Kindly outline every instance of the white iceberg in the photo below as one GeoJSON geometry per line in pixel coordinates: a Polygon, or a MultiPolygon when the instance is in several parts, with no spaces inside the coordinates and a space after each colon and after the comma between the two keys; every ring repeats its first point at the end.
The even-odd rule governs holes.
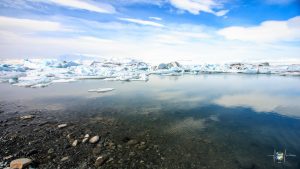
{"type": "Polygon", "coordinates": [[[94,92],[101,93],[108,92],[114,90],[114,88],[99,88],[97,89],[91,89],[87,91],[90,92],[94,92]]]}
{"type": "Polygon", "coordinates": [[[64,83],[87,79],[97,79],[119,81],[148,81],[149,75],[154,74],[165,76],[181,76],[185,74],[221,73],[233,73],[256,74],[274,74],[288,76],[300,76],[300,65],[295,64],[291,65],[272,65],[266,62],[257,64],[251,63],[239,63],[217,64],[194,64],[190,63],[185,65],[177,62],[163,63],[155,65],[132,59],[125,59],[115,58],[107,59],[92,57],[90,56],[84,57],[84,55],[75,55],[73,59],[67,55],[58,59],[28,59],[16,61],[1,61],[0,66],[0,82],[6,82],[17,86],[30,87],[45,87],[53,83],[64,83]]]}

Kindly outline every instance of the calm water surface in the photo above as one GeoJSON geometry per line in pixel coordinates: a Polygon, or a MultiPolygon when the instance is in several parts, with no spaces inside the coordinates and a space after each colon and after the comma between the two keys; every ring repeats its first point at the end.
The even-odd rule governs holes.
{"type": "Polygon", "coordinates": [[[287,152],[298,156],[288,158],[285,168],[300,168],[300,77],[271,76],[267,75],[215,74],[207,75],[187,75],[178,77],[158,76],[151,76],[149,82],[126,82],[95,80],[88,80],[69,83],[54,84],[48,87],[35,89],[18,87],[7,84],[0,84],[0,101],[14,103],[18,105],[24,105],[28,108],[37,109],[48,109],[58,113],[60,117],[71,118],[80,118],[85,117],[93,119],[98,116],[107,115],[122,121],[124,125],[131,127],[133,132],[139,132],[147,130],[150,134],[155,136],[157,143],[163,147],[162,153],[166,162],[166,167],[172,168],[179,165],[183,168],[198,168],[208,166],[207,168],[284,168],[281,165],[274,165],[272,158],[266,155],[272,154],[274,149],[279,150],[287,149],[287,152]],[[86,92],[91,88],[112,87],[117,90],[103,94],[86,92]]]}

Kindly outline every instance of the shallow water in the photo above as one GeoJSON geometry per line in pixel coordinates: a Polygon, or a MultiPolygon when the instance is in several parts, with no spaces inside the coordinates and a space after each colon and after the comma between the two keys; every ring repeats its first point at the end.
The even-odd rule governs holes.
{"type": "Polygon", "coordinates": [[[300,168],[300,78],[266,75],[220,74],[208,74],[206,75],[189,75],[172,77],[166,76],[150,76],[149,82],[126,82],[95,80],[88,80],[69,83],[53,84],[48,87],[35,89],[18,87],[7,84],[0,84],[0,101],[13,103],[26,106],[27,109],[47,109],[57,113],[58,117],[68,119],[87,118],[91,119],[102,116],[113,117],[124,125],[131,128],[128,132],[138,134],[145,131],[155,138],[154,142],[163,148],[161,152],[165,168],[282,168],[282,165],[273,165],[273,158],[266,155],[272,154],[274,149],[279,150],[287,149],[288,153],[297,155],[297,157],[289,157],[284,168],[300,168]],[[111,87],[117,89],[107,93],[88,93],[88,89],[111,87]]]}

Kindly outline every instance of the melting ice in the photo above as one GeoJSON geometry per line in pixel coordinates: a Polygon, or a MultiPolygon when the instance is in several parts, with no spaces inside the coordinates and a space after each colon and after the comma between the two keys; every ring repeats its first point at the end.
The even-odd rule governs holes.
{"type": "Polygon", "coordinates": [[[300,76],[300,65],[271,65],[267,62],[258,64],[242,63],[218,64],[205,64],[191,65],[193,64],[184,65],[177,62],[163,63],[156,65],[150,64],[132,59],[98,59],[95,61],[66,61],[58,59],[31,60],[26,59],[16,63],[10,63],[9,61],[5,61],[0,62],[0,82],[7,82],[13,85],[25,87],[45,87],[53,83],[71,82],[84,79],[98,79],[120,81],[147,81],[150,74],[157,74],[167,76],[180,76],[184,74],[218,73],[234,73],[257,74],[267,74],[290,75],[300,76]]]}

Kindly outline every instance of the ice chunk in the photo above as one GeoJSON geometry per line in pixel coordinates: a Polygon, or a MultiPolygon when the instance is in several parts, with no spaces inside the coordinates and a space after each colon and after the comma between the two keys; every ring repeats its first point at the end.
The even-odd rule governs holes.
{"type": "Polygon", "coordinates": [[[77,81],[74,79],[56,79],[58,80],[53,80],[52,83],[65,83],[77,81]]]}
{"type": "Polygon", "coordinates": [[[18,78],[16,77],[14,78],[12,78],[7,81],[11,84],[14,84],[18,82],[18,78]]]}
{"type": "Polygon", "coordinates": [[[108,92],[114,90],[114,88],[99,88],[97,89],[91,89],[87,91],[90,92],[94,92],[101,93],[108,92]]]}
{"type": "Polygon", "coordinates": [[[40,64],[36,62],[32,61],[28,60],[30,59],[25,59],[23,63],[23,66],[30,69],[36,69],[40,68],[40,64]]]}

